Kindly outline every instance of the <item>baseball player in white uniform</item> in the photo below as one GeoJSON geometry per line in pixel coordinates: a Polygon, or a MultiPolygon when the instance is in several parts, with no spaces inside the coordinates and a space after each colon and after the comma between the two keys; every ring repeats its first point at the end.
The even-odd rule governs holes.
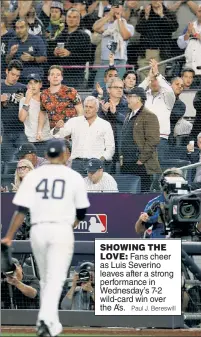
{"type": "Polygon", "coordinates": [[[77,225],[79,221],[84,219],[87,209],[90,206],[84,180],[80,174],[65,166],[66,162],[66,149],[64,141],[52,139],[48,142],[47,149],[47,154],[50,164],[44,165],[30,172],[25,178],[19,188],[12,202],[18,206],[18,211],[14,213],[10,226],[6,235],[2,240],[3,243],[10,245],[16,231],[21,225],[24,219],[26,212],[30,209],[31,219],[31,228],[30,237],[32,249],[39,269],[40,277],[40,296],[41,300],[39,313],[37,323],[37,328],[38,336],[56,336],[62,332],[62,326],[59,320],[58,307],[63,285],[67,276],[67,271],[70,266],[74,248],[74,242],[73,225],[77,225]]]}

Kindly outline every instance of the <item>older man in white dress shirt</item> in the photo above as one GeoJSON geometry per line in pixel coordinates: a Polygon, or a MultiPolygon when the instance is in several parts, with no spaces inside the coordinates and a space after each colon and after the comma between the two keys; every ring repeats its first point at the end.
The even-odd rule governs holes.
{"type": "Polygon", "coordinates": [[[72,169],[77,171],[83,175],[87,175],[87,166],[89,159],[94,158],[101,159],[105,164],[105,170],[107,171],[111,163],[115,150],[114,134],[110,123],[98,117],[99,102],[98,99],[92,96],[88,96],[84,102],[84,116],[81,116],[72,118],[65,123],[65,125],[63,121],[59,121],[54,129],[51,130],[53,137],[60,138],[71,136],[72,142],[72,150],[71,154],[72,164],[72,169]]]}

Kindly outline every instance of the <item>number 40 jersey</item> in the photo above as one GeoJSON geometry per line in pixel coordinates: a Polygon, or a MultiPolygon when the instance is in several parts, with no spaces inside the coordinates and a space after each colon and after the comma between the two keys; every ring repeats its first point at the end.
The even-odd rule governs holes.
{"type": "Polygon", "coordinates": [[[48,164],[33,170],[28,173],[23,180],[13,200],[13,204],[24,207],[29,208],[31,216],[31,224],[56,222],[57,223],[65,223],[70,226],[74,223],[76,215],[76,209],[88,208],[90,205],[87,194],[85,182],[80,174],[63,165],[48,164]]]}

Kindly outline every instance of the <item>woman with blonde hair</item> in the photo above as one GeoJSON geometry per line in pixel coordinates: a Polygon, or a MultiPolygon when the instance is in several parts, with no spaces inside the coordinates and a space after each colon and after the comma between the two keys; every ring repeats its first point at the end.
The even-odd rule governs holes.
{"type": "Polygon", "coordinates": [[[18,162],[17,167],[15,173],[14,185],[13,183],[12,186],[12,191],[15,192],[17,191],[23,179],[27,174],[30,171],[34,169],[34,167],[30,161],[26,159],[22,159],[18,162]]]}
{"type": "MultiPolygon", "coordinates": [[[[30,171],[34,169],[34,167],[32,163],[28,160],[26,159],[22,159],[18,162],[17,167],[17,168],[15,172],[15,177],[14,184],[12,184],[12,191],[15,192],[17,191],[21,183],[24,178],[30,171]]],[[[25,217],[22,225],[18,230],[15,236],[15,240],[25,240],[29,239],[30,225],[30,213],[28,212],[25,217]]]]}

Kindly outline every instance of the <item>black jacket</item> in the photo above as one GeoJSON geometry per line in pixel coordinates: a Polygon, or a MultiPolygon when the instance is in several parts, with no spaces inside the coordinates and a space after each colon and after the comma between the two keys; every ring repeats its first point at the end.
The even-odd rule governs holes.
{"type": "Polygon", "coordinates": [[[145,57],[145,49],[160,49],[160,55],[162,59],[166,59],[171,57],[172,33],[177,30],[178,26],[177,18],[175,14],[169,10],[163,5],[163,9],[164,17],[162,18],[154,12],[151,7],[150,15],[148,20],[145,19],[145,13],[144,9],[141,13],[140,18],[136,26],[136,31],[141,34],[140,41],[140,47],[139,54],[143,57],[145,57]]]}
{"type": "Polygon", "coordinates": [[[184,102],[183,102],[177,97],[171,113],[170,118],[171,132],[169,138],[169,142],[172,146],[174,143],[174,130],[175,126],[179,119],[183,117],[185,113],[186,109],[186,106],[184,102]]]}
{"type": "Polygon", "coordinates": [[[193,103],[194,107],[196,110],[196,116],[194,121],[193,126],[191,133],[191,137],[196,143],[197,141],[197,137],[198,135],[201,131],[201,90],[198,90],[195,96],[193,103]]]}
{"type": "MultiPolygon", "coordinates": [[[[186,154],[187,160],[189,160],[191,163],[192,164],[198,163],[200,160],[200,150],[197,148],[195,148],[195,151],[190,153],[188,153],[186,154]]],[[[193,183],[192,187],[194,188],[192,189],[196,189],[201,188],[201,183],[193,183]]],[[[196,172],[196,169],[192,169],[192,181],[194,180],[196,172]]]]}
{"type": "Polygon", "coordinates": [[[67,29],[65,29],[62,33],[56,40],[48,42],[48,57],[49,63],[53,64],[66,65],[85,65],[87,61],[90,61],[91,49],[91,43],[89,35],[82,30],[83,29],[78,29],[75,31],[69,34],[67,29]],[[54,56],[54,50],[57,46],[57,42],[61,42],[65,43],[64,48],[71,52],[70,56],[66,57],[58,57],[54,56]]]}

